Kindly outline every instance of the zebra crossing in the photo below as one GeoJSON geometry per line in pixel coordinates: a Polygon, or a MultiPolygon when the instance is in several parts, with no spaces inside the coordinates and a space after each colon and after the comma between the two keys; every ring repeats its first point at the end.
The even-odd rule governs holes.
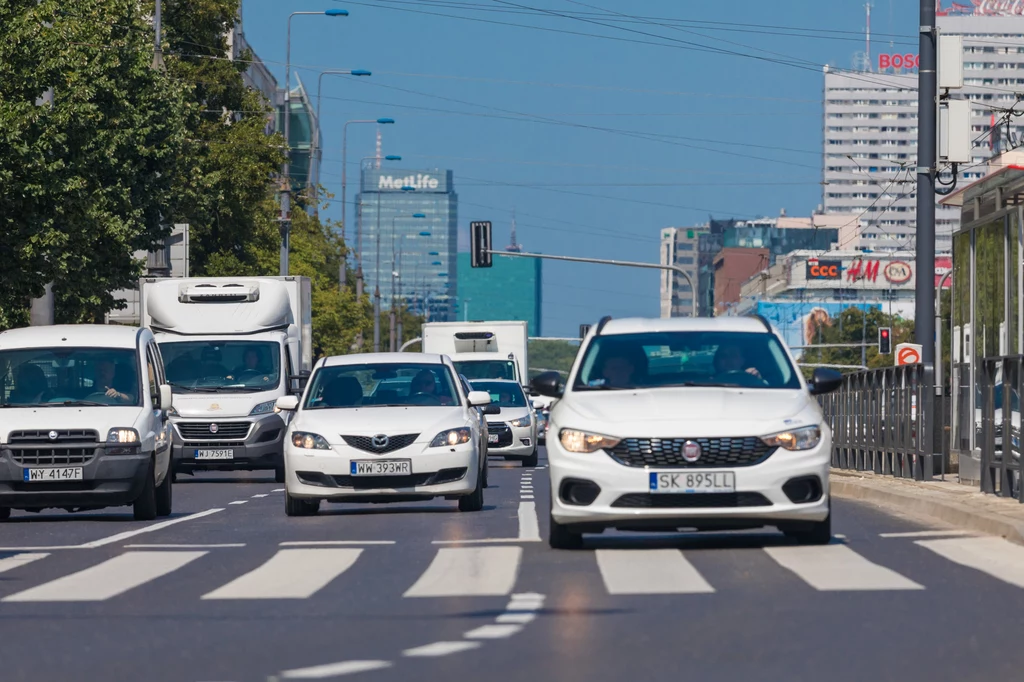
{"type": "MultiPolygon", "coordinates": [[[[13,586],[13,591],[0,599],[0,614],[5,604],[109,601],[158,580],[172,579],[175,573],[191,565],[207,569],[219,562],[216,550],[155,550],[126,548],[124,552],[63,576],[32,585],[36,573],[57,553],[23,552],[0,558],[1,589],[13,586]]],[[[361,567],[370,553],[388,551],[386,546],[361,547],[331,546],[304,547],[280,546],[270,558],[258,558],[230,580],[198,589],[200,602],[255,600],[308,600],[332,584],[350,585],[344,582],[361,570],[360,582],[380,566],[361,567]]],[[[528,555],[521,546],[436,547],[417,578],[399,596],[406,598],[500,597],[527,586],[520,584],[524,561],[543,555],[528,555]]],[[[911,577],[872,561],[845,543],[822,546],[769,546],[756,550],[811,589],[820,592],[925,591],[928,573],[911,577]]],[[[705,575],[689,560],[697,550],[663,549],[599,549],[582,553],[609,596],[650,595],[695,595],[716,593],[716,575],[705,575]]],[[[914,541],[914,545],[945,561],[984,573],[1012,586],[1024,588],[1024,548],[994,537],[956,537],[914,541]]],[[[552,567],[529,577],[552,573],[552,567]]],[[[730,552],[726,550],[698,550],[702,552],[730,552]]]]}

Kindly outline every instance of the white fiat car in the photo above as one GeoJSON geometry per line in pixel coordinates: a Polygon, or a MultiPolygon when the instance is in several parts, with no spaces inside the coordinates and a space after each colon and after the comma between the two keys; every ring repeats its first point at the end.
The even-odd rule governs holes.
{"type": "Polygon", "coordinates": [[[457,500],[460,511],[480,511],[483,506],[483,490],[486,486],[487,446],[478,408],[489,411],[490,396],[485,392],[465,392],[448,356],[414,353],[386,353],[322,358],[316,365],[301,399],[289,395],[278,399],[277,408],[293,413],[284,442],[286,514],[290,516],[315,515],[322,500],[333,502],[390,502],[423,500],[439,497],[457,500]]]}
{"type": "Polygon", "coordinates": [[[492,404],[500,409],[500,413],[488,415],[488,454],[503,456],[507,460],[521,460],[524,467],[536,467],[538,462],[537,420],[534,415],[530,402],[518,381],[500,380],[476,380],[471,382],[471,387],[475,390],[488,392],[492,404]]]}
{"type": "Polygon", "coordinates": [[[537,393],[559,398],[551,412],[547,448],[551,480],[550,545],[555,548],[579,548],[583,534],[611,528],[622,530],[717,530],[775,526],[801,543],[824,544],[831,539],[829,480],[831,436],[814,395],[837,390],[842,378],[835,370],[817,368],[811,383],[806,384],[786,346],[767,322],[758,317],[695,318],[602,320],[586,337],[566,382],[553,372],[537,376],[532,385],[537,393]]]}

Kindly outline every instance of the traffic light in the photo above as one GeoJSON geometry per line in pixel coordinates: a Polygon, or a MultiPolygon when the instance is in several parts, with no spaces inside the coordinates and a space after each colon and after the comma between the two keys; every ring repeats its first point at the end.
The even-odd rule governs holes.
{"type": "Polygon", "coordinates": [[[878,330],[878,350],[879,354],[887,355],[891,353],[891,328],[885,327],[880,327],[878,330]]]}
{"type": "Polygon", "coordinates": [[[581,324],[579,327],[579,338],[584,339],[591,328],[591,324],[581,324]]]}
{"type": "Polygon", "coordinates": [[[488,252],[492,250],[492,225],[490,221],[475,221],[470,224],[471,258],[471,267],[475,268],[484,267],[492,267],[492,254],[488,252]]]}

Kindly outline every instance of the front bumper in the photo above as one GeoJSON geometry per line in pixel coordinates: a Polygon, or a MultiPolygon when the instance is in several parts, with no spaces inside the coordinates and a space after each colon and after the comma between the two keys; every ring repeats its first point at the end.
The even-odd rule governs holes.
{"type": "Polygon", "coordinates": [[[173,445],[172,456],[175,471],[188,473],[198,470],[256,470],[275,469],[281,467],[283,462],[283,446],[286,424],[280,414],[273,413],[265,415],[219,419],[209,418],[172,418],[173,445]],[[222,433],[243,424],[250,425],[246,434],[240,438],[219,438],[213,433],[196,437],[197,425],[219,424],[222,433]],[[197,456],[197,450],[229,450],[233,453],[231,459],[204,459],[197,456]],[[182,430],[182,424],[186,428],[192,437],[186,438],[182,430]]]}
{"type": "Polygon", "coordinates": [[[607,528],[692,528],[703,529],[758,526],[821,521],[829,515],[829,495],[830,439],[824,433],[820,444],[813,451],[791,452],[779,449],[758,465],[715,468],[650,468],[630,467],[619,463],[603,451],[587,454],[567,453],[555,438],[547,444],[551,484],[552,516],[557,523],[597,532],[607,528]],[[677,499],[690,506],[626,507],[615,504],[645,504],[648,495],[653,504],[663,505],[668,501],[664,493],[650,493],[650,475],[651,471],[671,473],[714,472],[734,471],[736,499],[728,498],[730,506],[691,506],[705,504],[705,500],[695,500],[706,493],[693,493],[677,499]],[[816,476],[821,494],[812,502],[794,504],[782,489],[788,481],[816,476]],[[563,482],[588,481],[597,485],[601,490],[590,504],[572,504],[563,499],[563,482]]]}
{"type": "Polygon", "coordinates": [[[440,496],[459,496],[471,493],[476,487],[480,472],[479,456],[473,443],[465,443],[454,447],[428,448],[422,442],[382,455],[374,454],[344,445],[334,445],[332,450],[309,450],[297,448],[287,442],[285,449],[286,491],[293,497],[334,501],[381,501],[407,499],[427,499],[440,496]],[[412,476],[351,476],[352,461],[393,460],[391,459],[411,459],[412,476]]]}
{"type": "Polygon", "coordinates": [[[0,507],[37,511],[48,508],[95,509],[132,504],[141,493],[150,471],[151,453],[108,455],[106,448],[101,445],[94,449],[93,454],[84,460],[38,466],[21,464],[11,449],[5,446],[0,452],[0,507]],[[83,480],[51,482],[26,482],[24,477],[27,468],[82,467],[83,480]]]}
{"type": "Polygon", "coordinates": [[[488,443],[488,454],[494,456],[517,457],[529,457],[533,452],[536,445],[533,439],[533,426],[517,427],[512,426],[507,422],[492,422],[495,426],[502,424],[508,427],[511,435],[511,442],[488,443]]]}

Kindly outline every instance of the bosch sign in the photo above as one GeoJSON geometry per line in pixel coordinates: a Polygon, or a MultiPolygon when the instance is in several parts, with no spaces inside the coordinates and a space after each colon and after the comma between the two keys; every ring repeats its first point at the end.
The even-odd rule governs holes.
{"type": "Polygon", "coordinates": [[[841,261],[812,261],[807,262],[807,272],[806,276],[808,280],[837,280],[841,278],[842,268],[841,261]]]}
{"type": "Polygon", "coordinates": [[[920,64],[920,56],[914,54],[908,53],[906,54],[880,54],[878,57],[878,66],[879,70],[885,70],[890,68],[899,69],[910,69],[919,68],[920,64]]]}

